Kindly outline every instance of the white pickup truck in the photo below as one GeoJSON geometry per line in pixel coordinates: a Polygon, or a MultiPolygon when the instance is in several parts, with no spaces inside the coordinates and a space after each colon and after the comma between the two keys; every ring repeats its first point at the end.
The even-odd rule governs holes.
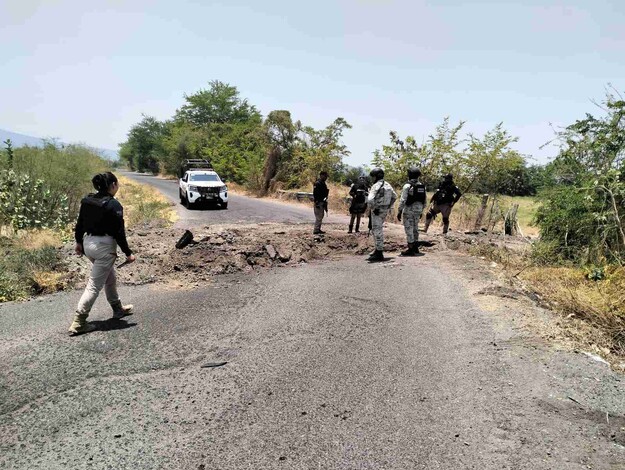
{"type": "Polygon", "coordinates": [[[227,209],[228,205],[228,188],[215,171],[209,168],[205,169],[199,168],[192,168],[185,171],[179,181],[179,188],[180,202],[189,209],[196,204],[203,203],[210,203],[218,205],[223,209],[227,209]]]}

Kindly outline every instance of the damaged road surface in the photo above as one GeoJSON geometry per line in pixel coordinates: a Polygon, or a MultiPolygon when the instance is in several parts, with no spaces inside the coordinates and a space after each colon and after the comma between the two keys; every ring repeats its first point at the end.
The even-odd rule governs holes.
{"type": "MultiPolygon", "coordinates": [[[[252,251],[244,263],[253,269],[217,276],[198,288],[182,290],[163,283],[121,288],[123,299],[135,305],[135,316],[114,323],[102,298],[90,316],[101,326],[99,331],[72,339],[65,331],[80,292],[76,291],[0,307],[0,468],[21,469],[418,469],[621,469],[625,460],[625,390],[623,377],[588,356],[558,349],[520,325],[533,307],[526,299],[494,298],[481,280],[489,277],[487,266],[464,266],[472,260],[459,254],[433,251],[420,258],[400,258],[389,252],[390,262],[367,265],[362,256],[292,265],[280,247],[264,248],[268,260],[283,256],[285,263],[257,271],[247,260],[261,257],[252,251]]],[[[229,244],[225,234],[208,234],[207,243],[229,244]]],[[[181,250],[178,256],[190,258],[202,244],[181,250]]]]}

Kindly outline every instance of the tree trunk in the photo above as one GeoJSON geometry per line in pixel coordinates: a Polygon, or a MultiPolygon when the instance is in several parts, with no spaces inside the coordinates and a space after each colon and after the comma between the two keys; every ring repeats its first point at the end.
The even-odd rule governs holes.
{"type": "Polygon", "coordinates": [[[477,214],[477,217],[475,223],[474,230],[477,231],[481,229],[483,219],[486,212],[487,206],[488,204],[489,194],[483,194],[481,197],[481,204],[477,214]]]}
{"type": "Polygon", "coordinates": [[[277,172],[277,167],[281,152],[278,148],[274,147],[268,153],[263,172],[263,182],[261,190],[263,195],[267,194],[272,180],[275,176],[277,172]]]}

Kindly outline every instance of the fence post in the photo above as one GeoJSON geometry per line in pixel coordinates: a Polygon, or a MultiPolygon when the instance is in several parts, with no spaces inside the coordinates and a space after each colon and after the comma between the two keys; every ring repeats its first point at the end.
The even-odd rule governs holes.
{"type": "Polygon", "coordinates": [[[517,231],[518,225],[517,213],[519,206],[518,204],[514,204],[507,212],[504,219],[504,233],[507,235],[515,235],[517,231]]]}

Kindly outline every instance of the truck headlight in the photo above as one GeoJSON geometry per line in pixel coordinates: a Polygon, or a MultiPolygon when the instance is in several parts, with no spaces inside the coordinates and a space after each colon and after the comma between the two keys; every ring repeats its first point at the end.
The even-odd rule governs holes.
{"type": "Polygon", "coordinates": [[[197,186],[190,185],[188,188],[190,192],[191,191],[199,192],[199,190],[197,186]]]}
{"type": "Polygon", "coordinates": [[[228,190],[226,189],[228,189],[226,185],[225,185],[220,188],[220,192],[224,192],[228,190]]]}

